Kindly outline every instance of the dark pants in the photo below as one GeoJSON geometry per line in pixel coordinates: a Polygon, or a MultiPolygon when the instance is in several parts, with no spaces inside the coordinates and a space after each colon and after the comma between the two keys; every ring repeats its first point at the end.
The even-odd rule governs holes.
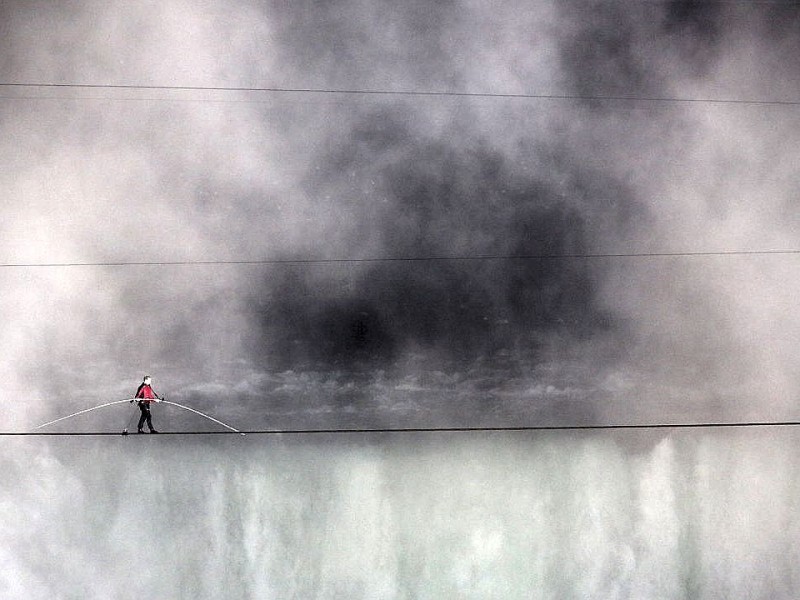
{"type": "Polygon", "coordinates": [[[154,430],[152,423],[152,418],[150,410],[149,403],[139,402],[138,405],[141,411],[141,415],[139,420],[137,429],[141,431],[146,421],[148,427],[150,431],[154,430]]]}

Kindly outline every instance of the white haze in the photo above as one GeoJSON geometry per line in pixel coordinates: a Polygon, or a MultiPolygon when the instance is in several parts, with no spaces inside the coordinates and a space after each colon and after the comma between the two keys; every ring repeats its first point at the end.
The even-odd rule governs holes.
{"type": "MultiPolygon", "coordinates": [[[[266,438],[5,438],[0,514],[0,596],[7,598],[447,598],[793,598],[797,587],[796,434],[789,429],[607,435],[266,438]]],[[[796,106],[707,103],[395,97],[166,90],[2,88],[0,103],[0,263],[232,260],[570,252],[598,254],[798,249],[796,106]]],[[[565,424],[796,419],[798,261],[793,255],[603,259],[553,264],[398,265],[0,267],[2,431],[23,431],[69,412],[129,396],[147,372],[160,392],[244,428],[565,424]],[[375,335],[348,346],[353,323],[375,335]],[[347,362],[350,349],[379,359],[347,362]]],[[[626,2],[339,2],[0,2],[0,82],[22,82],[444,91],[796,101],[800,52],[797,9],[764,3],[626,2]]],[[[60,431],[119,431],[136,411],[127,404],[60,424],[60,431]]],[[[212,427],[191,415],[160,405],[153,410],[157,426],[170,432],[212,427]]]]}

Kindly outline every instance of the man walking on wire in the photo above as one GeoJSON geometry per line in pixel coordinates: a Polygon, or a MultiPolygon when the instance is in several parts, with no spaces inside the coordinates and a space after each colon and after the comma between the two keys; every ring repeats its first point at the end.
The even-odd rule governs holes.
{"type": "Polygon", "coordinates": [[[144,433],[143,428],[146,421],[150,433],[154,434],[159,432],[155,430],[152,424],[152,418],[150,410],[150,402],[159,402],[161,399],[153,390],[151,386],[151,377],[146,375],[137,390],[134,399],[131,400],[131,403],[136,400],[141,413],[137,429],[139,434],[144,433]]]}

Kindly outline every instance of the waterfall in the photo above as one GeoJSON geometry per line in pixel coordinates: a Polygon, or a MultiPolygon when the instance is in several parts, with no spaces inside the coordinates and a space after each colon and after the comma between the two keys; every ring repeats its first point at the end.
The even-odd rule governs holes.
{"type": "Polygon", "coordinates": [[[94,598],[434,599],[451,598],[543,599],[548,598],[792,598],[799,587],[800,462],[795,451],[800,434],[790,430],[660,432],[633,444],[626,434],[580,433],[407,434],[333,437],[197,437],[148,436],[4,440],[4,484],[0,497],[0,597],[13,599],[94,598]]]}

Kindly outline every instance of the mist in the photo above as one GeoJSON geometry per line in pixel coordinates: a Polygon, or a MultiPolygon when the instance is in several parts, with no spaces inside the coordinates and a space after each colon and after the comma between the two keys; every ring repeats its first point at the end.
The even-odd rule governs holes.
{"type": "Polygon", "coordinates": [[[53,406],[83,407],[87,394],[101,400],[130,388],[148,371],[175,396],[224,410],[250,403],[261,417],[282,401],[270,383],[279,377],[331,388],[340,408],[379,410],[374,394],[347,391],[375,387],[395,396],[411,385],[446,397],[453,377],[492,399],[476,413],[450,394],[450,421],[482,421],[491,410],[519,420],[606,422],[627,418],[752,418],[770,413],[791,414],[798,373],[792,357],[797,320],[790,311],[795,265],[792,256],[614,259],[370,262],[375,259],[684,252],[791,249],[795,243],[793,147],[798,112],[790,105],[598,100],[605,95],[649,98],[779,100],[791,98],[796,40],[791,7],[685,3],[542,3],[518,11],[512,2],[488,8],[465,4],[377,6],[343,2],[326,7],[240,3],[233,9],[211,2],[197,6],[176,2],[134,7],[115,3],[4,4],[3,81],[68,83],[573,94],[586,100],[285,94],[189,90],[5,88],[2,107],[4,212],[2,249],[8,263],[349,259],[363,262],[325,264],[3,269],[5,329],[10,351],[2,369],[10,386],[30,399],[30,420],[15,415],[15,427],[54,415],[53,406]]]}
{"type": "MultiPolygon", "coordinates": [[[[3,2],[0,6],[0,298],[5,432],[23,432],[70,412],[130,396],[145,373],[153,376],[155,391],[244,429],[462,427],[796,420],[798,258],[758,252],[797,249],[798,9],[785,4],[674,1],[452,2],[174,2],[3,2]]],[[[243,597],[430,597],[442,595],[576,597],[791,597],[794,468],[791,432],[719,433],[662,431],[638,436],[445,438],[327,438],[227,443],[214,438],[6,440],[3,553],[5,597],[103,597],[94,584],[111,569],[116,595],[151,589],[163,596],[214,596],[232,588],[243,597]],[[203,552],[142,575],[121,565],[133,554],[174,554],[198,534],[203,552]],[[149,520],[157,525],[151,538],[126,536],[149,520]],[[84,561],[72,574],[59,563],[76,554],[84,561]],[[762,478],[765,492],[746,491],[745,482],[762,478]],[[196,522],[182,516],[187,504],[201,511],[196,522]]],[[[126,403],[54,425],[53,432],[121,431],[136,412],[126,403]]],[[[153,420],[165,432],[213,429],[192,414],[157,405],[153,420]]]]}

